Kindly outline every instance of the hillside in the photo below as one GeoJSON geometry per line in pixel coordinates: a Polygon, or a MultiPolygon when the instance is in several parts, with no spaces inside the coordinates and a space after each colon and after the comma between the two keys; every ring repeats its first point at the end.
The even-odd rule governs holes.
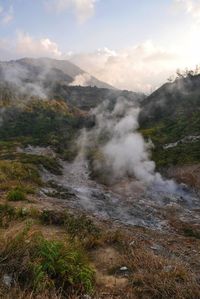
{"type": "MultiPolygon", "coordinates": [[[[155,145],[155,148],[153,154],[153,158],[156,162],[158,168],[168,168],[174,166],[181,166],[194,165],[200,163],[200,92],[200,75],[190,76],[184,78],[175,80],[173,83],[167,83],[157,90],[143,101],[142,106],[142,110],[140,114],[140,119],[141,131],[146,138],[150,137],[155,145]]],[[[196,179],[194,174],[193,180],[199,181],[197,168],[195,167],[197,175],[196,179]]],[[[194,169],[191,167],[189,176],[191,177],[194,169]]]]}
{"type": "Polygon", "coordinates": [[[73,83],[77,77],[83,78],[84,86],[89,86],[103,88],[109,88],[114,89],[110,85],[100,81],[94,77],[88,74],[77,66],[70,62],[66,60],[59,60],[47,58],[40,58],[36,59],[30,58],[25,58],[14,61],[0,62],[0,77],[1,81],[6,82],[16,83],[23,84],[36,84],[46,89],[47,89],[49,85],[52,85],[59,82],[63,84],[68,85],[73,84],[73,83]],[[84,76],[86,73],[86,78],[84,81],[84,76]]]}
{"type": "MultiPolygon", "coordinates": [[[[29,92],[16,82],[1,82],[0,89],[0,258],[0,297],[11,299],[15,298],[36,299],[56,298],[80,299],[84,298],[101,299],[160,298],[185,299],[195,299],[200,297],[199,279],[200,237],[199,214],[200,204],[198,195],[191,190],[178,185],[173,193],[164,186],[172,184],[164,179],[164,185],[148,187],[142,177],[133,175],[132,168],[134,162],[138,171],[138,158],[143,171],[151,165],[142,137],[138,133],[137,117],[140,105],[147,106],[152,102],[158,102],[155,93],[148,99],[142,94],[132,92],[93,87],[69,86],[62,82],[62,77],[55,71],[57,81],[52,83],[43,97],[29,92]],[[112,167],[101,149],[115,136],[109,153],[119,167],[112,167]],[[129,149],[129,142],[124,143],[124,136],[127,141],[134,139],[129,149]],[[109,185],[106,180],[112,176],[109,185]],[[125,164],[117,164],[124,159],[125,164]],[[122,167],[129,169],[121,172],[122,167]]],[[[141,113],[142,132],[157,142],[154,157],[161,147],[162,141],[159,135],[149,134],[162,120],[165,126],[171,112],[164,118],[154,117],[154,108],[151,107],[151,119],[141,113]]],[[[36,92],[41,85],[37,80],[37,71],[31,67],[30,72],[23,80],[32,80],[36,92]]],[[[165,140],[173,140],[165,130],[165,140]]],[[[177,100],[176,112],[182,106],[177,100]]],[[[154,171],[150,169],[150,175],[156,178],[154,171]]],[[[174,124],[177,118],[173,115],[174,124]]]]}

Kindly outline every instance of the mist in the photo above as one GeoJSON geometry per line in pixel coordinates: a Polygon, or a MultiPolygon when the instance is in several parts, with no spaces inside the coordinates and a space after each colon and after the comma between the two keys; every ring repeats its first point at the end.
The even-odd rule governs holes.
{"type": "Polygon", "coordinates": [[[17,88],[17,92],[27,95],[32,96],[37,96],[40,98],[47,98],[47,90],[43,87],[42,82],[46,76],[48,70],[45,70],[38,75],[37,82],[34,76],[36,74],[31,74],[31,70],[24,66],[16,63],[1,63],[0,66],[0,74],[3,82],[5,82],[17,88]]]}
{"type": "Polygon", "coordinates": [[[89,131],[84,131],[81,138],[83,147],[83,140],[87,149],[96,148],[98,147],[98,158],[95,158],[92,164],[95,171],[109,175],[109,181],[116,182],[125,177],[135,179],[141,182],[147,186],[153,186],[158,189],[168,192],[175,192],[177,188],[176,183],[172,180],[167,180],[163,179],[160,173],[156,172],[156,167],[155,162],[151,160],[151,152],[153,148],[153,144],[150,140],[146,142],[138,130],[139,126],[138,122],[138,118],[140,110],[139,104],[135,101],[129,101],[123,97],[119,97],[112,108],[110,102],[106,101],[91,112],[95,119],[95,127],[89,131]]]}

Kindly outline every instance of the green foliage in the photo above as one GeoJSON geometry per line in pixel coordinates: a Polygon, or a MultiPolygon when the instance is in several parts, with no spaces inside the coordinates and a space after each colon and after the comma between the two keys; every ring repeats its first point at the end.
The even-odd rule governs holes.
{"type": "Polygon", "coordinates": [[[55,241],[50,241],[46,240],[41,236],[36,242],[36,249],[33,254],[34,261],[31,265],[33,268],[33,283],[35,288],[43,288],[47,287],[52,284],[57,287],[61,286],[65,289],[72,285],[76,286],[88,292],[92,290],[93,271],[86,265],[84,260],[83,255],[80,250],[67,245],[61,242],[55,241]]]}
{"type": "Polygon", "coordinates": [[[200,143],[199,141],[181,142],[176,146],[172,148],[164,149],[163,146],[167,144],[176,142],[188,136],[196,136],[200,135],[200,91],[199,87],[200,77],[198,74],[177,80],[169,85],[169,83],[164,85],[147,98],[146,98],[142,104],[143,108],[140,114],[139,120],[141,127],[140,131],[146,139],[150,137],[155,145],[155,148],[153,152],[153,158],[159,168],[171,165],[180,165],[200,162],[200,153],[199,149],[200,143]]]}
{"type": "Polygon", "coordinates": [[[166,149],[164,149],[161,147],[156,147],[153,152],[153,159],[156,163],[158,168],[173,165],[182,165],[195,163],[199,163],[200,161],[200,150],[199,152],[200,145],[200,141],[196,141],[198,142],[191,143],[179,144],[175,147],[166,149]]]}
{"type": "Polygon", "coordinates": [[[5,262],[2,265],[0,262],[1,273],[6,273],[7,270],[15,276],[16,281],[20,284],[23,289],[30,289],[39,292],[50,288],[54,288],[58,290],[62,290],[63,294],[69,295],[71,291],[90,293],[92,291],[94,279],[94,273],[89,265],[86,257],[82,249],[74,245],[59,241],[47,240],[39,233],[30,231],[30,226],[27,226],[24,230],[17,235],[14,239],[8,240],[5,247],[0,249],[0,260],[5,262]]]}
{"type": "Polygon", "coordinates": [[[3,122],[0,128],[0,138],[5,141],[13,140],[14,139],[19,141],[26,145],[28,144],[44,146],[52,146],[57,152],[61,154],[68,148],[69,148],[74,138],[78,128],[84,123],[80,115],[70,112],[65,102],[61,101],[53,101],[33,100],[35,101],[28,102],[26,106],[21,108],[12,106],[6,109],[3,115],[3,122]]]}
{"type": "Polygon", "coordinates": [[[199,149],[200,145],[200,141],[193,141],[180,142],[175,146],[170,148],[164,149],[164,145],[176,142],[187,136],[200,135],[200,114],[197,110],[196,112],[192,113],[189,118],[184,115],[181,115],[174,120],[170,119],[163,119],[162,121],[151,124],[149,128],[144,128],[140,130],[145,138],[151,138],[155,146],[153,153],[153,159],[156,163],[157,167],[159,168],[172,165],[181,165],[195,163],[200,163],[200,153],[199,149]]]}
{"type": "Polygon", "coordinates": [[[100,235],[100,231],[98,227],[93,223],[93,221],[84,215],[79,216],[75,216],[71,214],[66,214],[65,219],[64,225],[67,231],[71,236],[73,238],[75,238],[77,236],[82,238],[83,239],[84,239],[90,236],[95,236],[97,239],[100,235]]]}
{"type": "Polygon", "coordinates": [[[10,201],[22,201],[26,200],[26,196],[24,192],[21,188],[18,187],[10,191],[9,192],[7,195],[7,199],[10,201]]]}

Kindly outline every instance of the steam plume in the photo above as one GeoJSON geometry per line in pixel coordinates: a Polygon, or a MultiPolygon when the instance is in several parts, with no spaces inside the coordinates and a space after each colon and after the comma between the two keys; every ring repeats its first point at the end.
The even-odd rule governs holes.
{"type": "Polygon", "coordinates": [[[114,181],[118,180],[125,177],[133,177],[147,185],[155,185],[160,188],[173,193],[176,189],[176,184],[170,180],[164,180],[160,174],[155,171],[155,163],[150,158],[151,156],[152,142],[145,142],[141,134],[137,131],[138,127],[138,116],[140,110],[137,103],[129,101],[121,96],[117,101],[114,107],[110,108],[110,102],[105,102],[94,110],[93,113],[96,119],[96,124],[94,129],[88,133],[87,146],[95,148],[100,143],[99,149],[101,159],[96,159],[93,164],[94,170],[101,172],[107,172],[114,181]]]}
{"type": "Polygon", "coordinates": [[[75,77],[73,82],[68,85],[72,86],[86,86],[90,85],[91,76],[87,73],[83,73],[85,74],[80,74],[75,77]]]}

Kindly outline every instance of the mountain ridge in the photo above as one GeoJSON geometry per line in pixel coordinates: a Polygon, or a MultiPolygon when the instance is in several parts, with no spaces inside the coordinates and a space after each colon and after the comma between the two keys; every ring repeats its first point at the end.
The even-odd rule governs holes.
{"type": "Polygon", "coordinates": [[[5,78],[6,76],[3,77],[2,74],[8,71],[7,68],[11,67],[10,73],[15,70],[15,71],[20,73],[20,75],[25,77],[31,70],[35,72],[36,77],[34,78],[36,81],[39,80],[41,81],[43,76],[49,74],[53,81],[57,81],[56,76],[53,76],[52,71],[56,72],[54,75],[59,74],[63,81],[68,85],[73,84],[78,76],[87,76],[82,79],[85,86],[89,86],[103,88],[115,89],[114,87],[106,83],[99,80],[93,76],[83,70],[74,64],[67,60],[60,60],[49,58],[32,58],[26,57],[21,59],[6,61],[0,61],[0,68],[1,80],[9,80],[9,78],[5,78]]]}

